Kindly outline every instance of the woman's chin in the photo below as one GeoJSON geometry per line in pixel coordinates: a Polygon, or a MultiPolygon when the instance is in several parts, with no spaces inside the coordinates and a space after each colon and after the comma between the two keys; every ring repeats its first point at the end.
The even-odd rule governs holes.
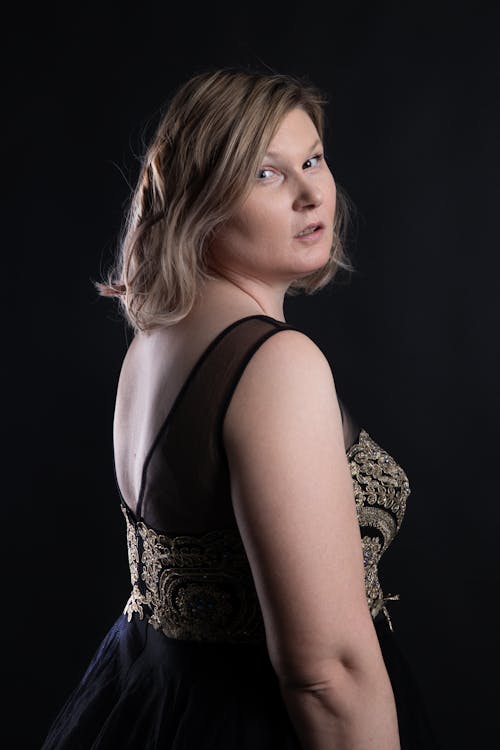
{"type": "Polygon", "coordinates": [[[307,255],[304,255],[297,260],[296,266],[297,266],[296,270],[303,276],[311,274],[324,268],[330,260],[330,247],[328,251],[316,252],[312,252],[307,255]]]}

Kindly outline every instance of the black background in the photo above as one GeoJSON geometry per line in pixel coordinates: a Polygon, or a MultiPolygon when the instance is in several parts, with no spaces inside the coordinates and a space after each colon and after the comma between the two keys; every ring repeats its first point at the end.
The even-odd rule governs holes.
{"type": "Polygon", "coordinates": [[[110,261],[131,184],[136,178],[141,140],[172,90],[192,74],[213,66],[248,65],[304,75],[329,93],[327,155],[337,182],[345,187],[359,211],[350,251],[358,273],[317,296],[287,299],[285,317],[313,337],[329,358],[340,391],[365,428],[405,468],[413,491],[399,538],[387,554],[381,572],[384,590],[402,595],[391,609],[395,629],[424,690],[444,748],[490,747],[496,722],[498,610],[498,450],[499,210],[499,3],[346,3],[177,6],[146,2],[132,6],[18,6],[5,28],[4,188],[15,201],[5,220],[4,249],[5,474],[7,478],[3,523],[4,683],[8,689],[5,747],[38,748],[56,710],[78,679],[99,642],[124,605],[129,589],[124,529],[112,469],[111,428],[115,385],[129,336],[111,301],[98,299],[92,285],[110,261]]]}

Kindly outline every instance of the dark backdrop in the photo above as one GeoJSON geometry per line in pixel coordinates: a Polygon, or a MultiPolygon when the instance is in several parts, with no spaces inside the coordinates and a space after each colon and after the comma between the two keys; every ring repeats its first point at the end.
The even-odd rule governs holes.
{"type": "Polygon", "coordinates": [[[498,445],[498,333],[499,3],[364,3],[347,1],[326,6],[254,4],[236,8],[207,4],[200,8],[143,2],[132,7],[79,6],[20,8],[8,27],[6,147],[4,186],[17,200],[7,216],[3,264],[6,441],[4,451],[8,491],[4,498],[4,678],[8,691],[7,748],[38,748],[47,726],[129,596],[124,528],[112,471],[111,435],[114,392],[128,335],[111,302],[98,299],[92,285],[110,261],[129,189],[138,172],[133,154],[173,88],[206,66],[244,64],[305,75],[329,93],[327,151],[337,181],[344,186],[359,210],[350,250],[357,274],[314,297],[287,299],[285,317],[312,336],[329,357],[339,389],[364,426],[406,469],[412,489],[406,520],[382,567],[384,590],[402,594],[391,610],[397,634],[422,685],[445,748],[486,748],[494,736],[498,622],[498,483],[495,473],[498,445]]]}

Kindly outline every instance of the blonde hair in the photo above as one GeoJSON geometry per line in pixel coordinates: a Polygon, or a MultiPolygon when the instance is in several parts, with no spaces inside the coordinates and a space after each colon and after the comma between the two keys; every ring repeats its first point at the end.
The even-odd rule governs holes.
{"type": "MultiPolygon", "coordinates": [[[[132,195],[120,238],[118,257],[106,283],[96,284],[101,294],[118,298],[129,323],[137,331],[175,324],[190,312],[202,280],[211,277],[206,264],[206,248],[217,227],[227,220],[238,203],[246,197],[268,146],[282,119],[293,108],[302,108],[311,118],[323,140],[325,97],[316,87],[290,75],[223,69],[196,75],[178,89],[164,112],[143,158],[137,185],[132,195]]],[[[342,242],[347,215],[346,198],[338,189],[334,228],[334,240],[329,259],[325,266],[291,283],[286,294],[313,293],[324,287],[334,276],[339,268],[354,270],[348,261],[342,242]]]]}

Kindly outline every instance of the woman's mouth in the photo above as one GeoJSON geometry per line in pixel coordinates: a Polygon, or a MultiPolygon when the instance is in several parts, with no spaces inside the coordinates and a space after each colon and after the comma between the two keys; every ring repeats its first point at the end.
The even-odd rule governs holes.
{"type": "Polygon", "coordinates": [[[296,239],[309,242],[315,241],[319,239],[323,236],[324,232],[324,225],[321,223],[314,223],[309,225],[303,229],[295,236],[295,240],[296,239]]]}

